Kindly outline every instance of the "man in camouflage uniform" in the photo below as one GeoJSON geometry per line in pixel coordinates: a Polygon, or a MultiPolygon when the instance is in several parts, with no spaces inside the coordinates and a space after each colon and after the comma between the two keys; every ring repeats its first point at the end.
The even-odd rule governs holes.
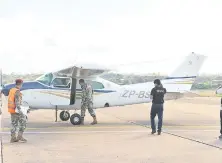
{"type": "Polygon", "coordinates": [[[82,126],[84,124],[84,120],[86,108],[88,108],[88,110],[90,114],[93,118],[93,122],[91,123],[92,125],[97,124],[97,120],[96,115],[93,109],[93,92],[92,88],[89,84],[85,83],[85,82],[82,78],[81,80],[80,78],[79,83],[81,86],[82,90],[82,94],[81,111],[81,122],[82,126]]]}
{"type": "Polygon", "coordinates": [[[8,101],[9,106],[8,106],[10,114],[11,114],[11,122],[12,126],[11,131],[11,143],[20,141],[24,142],[28,142],[27,141],[24,137],[23,139],[23,133],[26,128],[26,116],[22,113],[21,109],[20,105],[21,107],[22,96],[20,90],[22,86],[23,81],[21,79],[17,79],[16,82],[16,87],[11,89],[10,89],[8,101]],[[16,130],[18,126],[18,124],[20,124],[19,129],[18,136],[16,139],[16,130]],[[15,105],[14,111],[12,110],[14,109],[10,108],[10,103],[15,103],[12,105],[15,105]]]}

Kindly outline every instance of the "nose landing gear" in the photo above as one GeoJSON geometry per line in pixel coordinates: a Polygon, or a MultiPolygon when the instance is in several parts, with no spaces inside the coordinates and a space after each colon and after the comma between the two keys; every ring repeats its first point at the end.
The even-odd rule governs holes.
{"type": "MultiPolygon", "coordinates": [[[[60,118],[62,121],[66,121],[70,120],[71,124],[76,125],[80,125],[81,123],[81,118],[80,114],[76,113],[76,109],[75,112],[75,113],[70,116],[70,115],[69,111],[64,111],[60,112],[60,118]]],[[[59,110],[56,110],[56,123],[57,121],[57,111],[59,110]]]]}
{"type": "Polygon", "coordinates": [[[74,113],[70,118],[70,122],[74,125],[80,125],[81,123],[81,117],[78,113],[74,113]]]}

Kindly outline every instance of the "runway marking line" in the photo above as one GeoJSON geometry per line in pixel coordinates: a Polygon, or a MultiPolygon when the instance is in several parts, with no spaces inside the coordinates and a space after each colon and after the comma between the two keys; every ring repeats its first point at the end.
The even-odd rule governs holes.
{"type": "MultiPolygon", "coordinates": [[[[101,128],[130,128],[134,127],[135,128],[139,128],[139,126],[131,125],[111,126],[94,126],[88,125],[90,126],[54,126],[38,127],[27,127],[26,129],[30,130],[41,129],[68,129],[72,128],[75,129],[77,128],[84,129],[101,128]]],[[[219,128],[219,126],[200,126],[194,125],[196,126],[184,125],[180,125],[176,126],[163,126],[163,128],[176,128],[174,129],[181,128],[219,128]]],[[[9,127],[6,127],[2,128],[2,130],[8,130],[11,128],[9,127]]],[[[145,125],[148,126],[150,125],[145,125]]]]}
{"type": "MultiPolygon", "coordinates": [[[[134,130],[122,131],[114,130],[112,131],[26,131],[25,134],[81,134],[96,133],[146,133],[150,134],[150,131],[148,130],[137,130],[139,131],[134,130]]],[[[189,130],[179,130],[177,131],[189,132],[191,131],[189,130]]],[[[7,134],[7,135],[11,133],[9,132],[0,132],[2,134],[7,134]]],[[[201,132],[204,131],[213,131],[211,130],[200,130],[201,132]]],[[[175,129],[174,131],[176,131],[175,129]]],[[[216,129],[215,131],[217,131],[216,129]]]]}

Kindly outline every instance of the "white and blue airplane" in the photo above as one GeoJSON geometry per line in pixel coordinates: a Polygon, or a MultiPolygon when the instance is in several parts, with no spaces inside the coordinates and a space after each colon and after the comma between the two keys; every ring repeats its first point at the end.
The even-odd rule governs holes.
{"type": "MultiPolygon", "coordinates": [[[[23,102],[32,110],[41,109],[56,109],[56,114],[58,110],[63,110],[60,114],[60,120],[65,121],[69,120],[73,125],[77,125],[81,123],[80,115],[76,112],[70,116],[70,110],[80,110],[81,106],[81,90],[78,81],[81,78],[91,85],[94,91],[93,96],[93,105],[94,109],[101,108],[127,105],[151,102],[150,95],[151,90],[154,86],[153,82],[149,82],[127,85],[119,85],[101,78],[100,75],[106,73],[110,70],[100,66],[86,65],[76,65],[65,69],[45,74],[41,76],[34,81],[24,82],[21,90],[23,102]]],[[[172,74],[161,81],[163,85],[167,90],[165,100],[170,100],[182,97],[183,93],[190,91],[193,84],[206,58],[206,56],[193,53],[186,57],[186,58],[172,74]]],[[[3,86],[2,90],[3,96],[8,96],[10,88],[15,87],[15,84],[8,84],[3,86]]],[[[57,113],[55,118],[57,119],[57,113]]]]}

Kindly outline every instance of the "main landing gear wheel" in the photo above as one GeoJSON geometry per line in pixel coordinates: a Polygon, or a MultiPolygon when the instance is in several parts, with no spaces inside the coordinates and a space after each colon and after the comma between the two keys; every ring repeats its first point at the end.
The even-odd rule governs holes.
{"type": "Polygon", "coordinates": [[[80,125],[81,123],[81,116],[78,114],[77,113],[73,114],[70,118],[70,122],[74,125],[80,125]]]}
{"type": "Polygon", "coordinates": [[[67,111],[62,111],[60,114],[60,118],[62,121],[66,121],[69,120],[70,117],[70,113],[67,111]]]}

